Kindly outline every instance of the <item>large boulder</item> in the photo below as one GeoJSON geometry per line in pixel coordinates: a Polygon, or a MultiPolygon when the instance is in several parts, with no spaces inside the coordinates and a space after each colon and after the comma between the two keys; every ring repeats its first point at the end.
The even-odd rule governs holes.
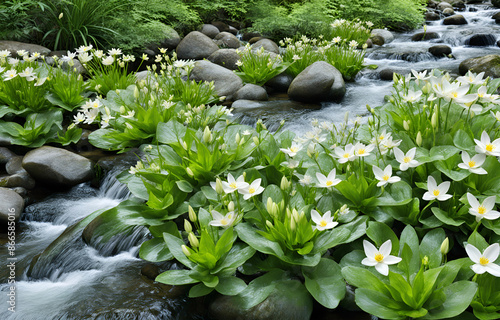
{"type": "Polygon", "coordinates": [[[294,78],[288,90],[289,97],[294,100],[304,102],[314,102],[338,100],[342,99],[345,94],[345,84],[341,73],[334,67],[328,63],[323,61],[318,61],[309,66],[294,78]]]}
{"type": "Polygon", "coordinates": [[[0,187],[15,188],[20,187],[26,189],[33,189],[35,186],[35,180],[29,176],[29,174],[25,172],[19,172],[14,174],[0,178],[0,187]]]}
{"type": "Polygon", "coordinates": [[[0,51],[5,50],[11,51],[10,52],[12,57],[13,56],[17,56],[17,51],[22,50],[28,51],[30,53],[34,53],[36,52],[44,56],[48,55],[51,51],[51,50],[45,47],[39,45],[33,44],[25,43],[14,41],[1,40],[0,43],[0,51]]]}
{"type": "Polygon", "coordinates": [[[250,100],[263,101],[268,100],[268,96],[266,91],[263,87],[253,84],[246,84],[240,89],[236,92],[235,96],[235,100],[245,99],[246,100],[250,100]]]}
{"type": "MultiPolygon", "coordinates": [[[[172,28],[172,27],[165,25],[162,30],[162,39],[160,40],[159,47],[169,49],[167,50],[172,50],[176,48],[180,42],[181,40],[180,36],[177,31],[172,28]]],[[[158,48],[156,48],[155,53],[157,49],[158,48]]]]}
{"type": "Polygon", "coordinates": [[[241,46],[240,42],[236,36],[231,33],[227,32],[221,32],[217,35],[216,35],[214,39],[216,44],[221,47],[237,49],[241,46]]]}
{"type": "Polygon", "coordinates": [[[420,32],[414,34],[411,39],[413,41],[426,41],[439,38],[439,34],[435,32],[420,32]]]}
{"type": "Polygon", "coordinates": [[[289,87],[293,80],[292,76],[286,73],[282,73],[278,75],[267,81],[265,85],[279,92],[287,92],[289,87]]]}
{"type": "Polygon", "coordinates": [[[252,44],[252,50],[257,50],[263,47],[265,51],[272,52],[278,54],[279,54],[279,48],[277,44],[273,41],[269,39],[264,39],[261,39],[256,42],[252,44]]]}
{"type": "Polygon", "coordinates": [[[442,1],[444,2],[440,2],[437,6],[437,9],[441,11],[444,11],[446,9],[452,9],[453,11],[453,7],[450,3],[446,2],[442,1]]]}
{"type": "Polygon", "coordinates": [[[443,10],[443,15],[447,17],[450,16],[454,15],[455,13],[455,11],[451,8],[447,8],[443,10]]]}
{"type": "Polygon", "coordinates": [[[22,163],[23,168],[37,181],[50,185],[59,187],[72,186],[91,180],[94,176],[93,171],[93,163],[86,158],[64,149],[47,146],[45,146],[31,151],[26,154],[22,163]]]}
{"type": "Polygon", "coordinates": [[[237,70],[238,68],[239,67],[235,64],[240,60],[240,57],[236,51],[235,49],[220,49],[211,54],[208,58],[208,60],[216,64],[224,67],[231,70],[237,70]]]}
{"type": "Polygon", "coordinates": [[[0,147],[0,165],[3,165],[7,163],[11,159],[17,155],[5,147],[0,147]]]}
{"type": "Polygon", "coordinates": [[[197,31],[192,31],[181,40],[176,49],[177,55],[179,59],[191,59],[198,60],[202,59],[207,58],[214,52],[218,50],[219,48],[211,39],[202,33],[197,31]]]}
{"type": "Polygon", "coordinates": [[[243,85],[242,79],[230,70],[209,61],[203,60],[201,61],[197,61],[191,73],[191,79],[198,81],[214,81],[215,90],[219,96],[226,96],[228,100],[232,100],[234,97],[234,95],[243,85]]]}
{"type": "Polygon", "coordinates": [[[465,45],[474,46],[490,46],[495,45],[496,41],[496,37],[494,35],[490,34],[475,34],[465,40],[465,45]]]}
{"type": "Polygon", "coordinates": [[[428,51],[433,55],[437,57],[442,57],[450,55],[452,53],[452,49],[448,45],[440,44],[441,45],[436,45],[429,48],[428,51]]]}
{"type": "Polygon", "coordinates": [[[446,25],[461,25],[468,24],[468,23],[464,16],[460,14],[456,14],[448,17],[443,20],[443,24],[446,25]]]}
{"type": "Polygon", "coordinates": [[[389,31],[385,29],[373,29],[371,32],[371,36],[376,35],[380,36],[384,38],[384,43],[387,43],[385,44],[392,42],[394,39],[394,35],[389,31]]]}
{"type": "Polygon", "coordinates": [[[216,26],[215,26],[211,24],[203,24],[200,29],[199,31],[207,36],[212,39],[221,32],[220,31],[216,26]]]}
{"type": "Polygon", "coordinates": [[[0,187],[0,223],[6,224],[11,221],[17,221],[19,220],[24,209],[24,199],[18,194],[16,192],[6,188],[0,187]]]}
{"type": "Polygon", "coordinates": [[[491,54],[486,56],[471,58],[465,60],[460,63],[459,68],[459,73],[464,76],[469,70],[476,73],[485,72],[485,76],[488,76],[494,78],[500,78],[500,55],[491,54]]]}
{"type": "Polygon", "coordinates": [[[441,18],[439,14],[431,11],[427,11],[425,14],[425,20],[428,21],[436,21],[441,19],[439,18],[441,18]]]}

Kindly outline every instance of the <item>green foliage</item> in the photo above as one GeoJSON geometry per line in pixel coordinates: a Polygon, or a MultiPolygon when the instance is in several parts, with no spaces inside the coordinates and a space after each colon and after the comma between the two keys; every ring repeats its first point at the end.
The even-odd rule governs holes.
{"type": "Polygon", "coordinates": [[[45,8],[43,1],[28,0],[5,0],[0,3],[0,38],[7,40],[20,40],[32,37],[33,33],[39,31],[36,25],[36,20],[32,13],[33,11],[42,10],[45,8]]]}

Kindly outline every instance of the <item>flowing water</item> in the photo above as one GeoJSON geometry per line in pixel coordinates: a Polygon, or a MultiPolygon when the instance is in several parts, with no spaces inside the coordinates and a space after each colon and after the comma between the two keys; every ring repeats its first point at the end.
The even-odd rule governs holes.
{"type": "MultiPolygon", "coordinates": [[[[85,183],[76,187],[66,193],[54,195],[41,202],[28,206],[21,221],[17,224],[18,232],[16,242],[16,313],[9,312],[6,301],[11,287],[7,285],[8,269],[3,266],[0,271],[0,290],[3,298],[0,319],[14,320],[91,319],[194,319],[186,311],[187,301],[165,298],[166,294],[140,278],[140,270],[144,263],[138,256],[138,244],[145,239],[145,230],[135,229],[132,233],[113,239],[104,245],[90,246],[84,243],[81,236],[83,229],[78,222],[96,210],[114,207],[129,196],[126,188],[114,179],[113,171],[106,178],[100,189],[96,190],[85,183]]],[[[348,83],[346,96],[341,103],[323,103],[319,110],[290,110],[266,113],[265,121],[270,127],[284,118],[288,121],[285,126],[299,135],[309,130],[311,119],[339,123],[343,121],[345,112],[349,111],[351,116],[367,116],[366,105],[378,106],[383,104],[384,96],[390,94],[392,82],[379,80],[378,71],[385,68],[398,68],[406,71],[438,68],[457,73],[459,63],[467,58],[500,52],[499,47],[469,47],[465,45],[466,39],[477,33],[499,34],[500,28],[490,17],[498,11],[483,5],[469,5],[463,14],[470,24],[459,26],[443,26],[442,21],[430,22],[426,32],[438,32],[441,38],[431,42],[410,42],[411,34],[424,30],[417,30],[411,33],[397,34],[394,42],[368,50],[366,63],[379,65],[378,70],[369,70],[361,72],[356,82],[348,83]],[[452,46],[454,58],[444,58],[438,59],[427,53],[427,48],[439,42],[452,46]]],[[[239,115],[243,122],[255,121],[251,114],[239,115]]],[[[8,257],[7,246],[1,246],[0,257],[8,257]]]]}

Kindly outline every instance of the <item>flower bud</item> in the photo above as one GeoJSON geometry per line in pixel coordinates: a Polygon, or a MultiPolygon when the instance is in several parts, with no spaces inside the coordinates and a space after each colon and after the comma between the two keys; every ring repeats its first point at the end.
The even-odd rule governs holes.
{"type": "Polygon", "coordinates": [[[273,229],[274,227],[272,223],[270,222],[272,221],[266,220],[266,224],[269,229],[273,229]]]}
{"type": "Polygon", "coordinates": [[[431,126],[435,129],[437,128],[438,120],[438,115],[437,111],[435,111],[432,116],[431,119],[431,126]]]}
{"type": "Polygon", "coordinates": [[[346,111],[345,115],[344,116],[344,122],[347,123],[349,118],[349,111],[346,111]]]}
{"type": "Polygon", "coordinates": [[[186,150],[188,150],[188,147],[186,142],[184,141],[182,141],[182,147],[186,150]]]}
{"type": "Polygon", "coordinates": [[[212,134],[208,126],[206,126],[204,130],[203,137],[204,142],[207,143],[211,142],[212,138],[212,134]]]}
{"type": "Polygon", "coordinates": [[[184,228],[186,232],[191,233],[192,231],[192,227],[189,221],[185,219],[184,220],[184,228]]]}
{"type": "Polygon", "coordinates": [[[188,257],[192,254],[191,253],[188,249],[186,245],[182,245],[181,247],[184,254],[188,257]]]}
{"type": "Polygon", "coordinates": [[[239,133],[236,133],[235,140],[237,145],[239,145],[240,141],[241,141],[239,133]]]}
{"type": "Polygon", "coordinates": [[[216,187],[215,189],[217,193],[221,195],[224,194],[224,190],[222,184],[222,180],[221,182],[220,178],[216,178],[216,187]]]}
{"type": "Polygon", "coordinates": [[[272,215],[272,213],[273,201],[271,197],[268,197],[267,199],[266,208],[268,212],[272,215]]]}
{"type": "Polygon", "coordinates": [[[58,17],[58,19],[62,19],[64,15],[62,12],[61,12],[58,17]]]}
{"type": "Polygon", "coordinates": [[[233,211],[235,210],[235,206],[234,201],[230,201],[228,205],[228,211],[233,211]]]}
{"type": "Polygon", "coordinates": [[[449,251],[450,247],[449,249],[449,239],[447,236],[444,241],[442,243],[440,247],[440,252],[441,250],[442,255],[446,255],[449,251]]]}
{"type": "Polygon", "coordinates": [[[405,119],[403,122],[403,126],[406,131],[409,131],[410,127],[410,120],[406,121],[405,119]]]}
{"type": "Polygon", "coordinates": [[[398,84],[399,78],[397,73],[395,71],[393,74],[393,82],[396,84],[398,84]]]}
{"type": "Polygon", "coordinates": [[[416,139],[416,144],[420,147],[422,144],[422,135],[420,131],[418,131],[416,139]]]}
{"type": "Polygon", "coordinates": [[[199,246],[199,242],[197,238],[194,234],[195,233],[191,232],[188,235],[188,239],[192,247],[197,247],[199,246]]]}
{"type": "Polygon", "coordinates": [[[192,222],[196,222],[197,220],[197,216],[193,208],[189,205],[188,208],[189,218],[192,222]]]}
{"type": "Polygon", "coordinates": [[[284,175],[281,180],[280,188],[285,191],[286,190],[290,187],[291,184],[290,183],[284,175]]]}
{"type": "Polygon", "coordinates": [[[296,223],[294,219],[291,219],[290,222],[290,229],[291,231],[295,231],[296,227],[296,223]]]}
{"type": "Polygon", "coordinates": [[[134,94],[133,94],[135,99],[138,99],[139,97],[139,90],[137,86],[135,86],[134,89],[134,94]]]}
{"type": "Polygon", "coordinates": [[[257,146],[261,143],[260,142],[257,136],[254,136],[253,139],[254,144],[257,146]]]}
{"type": "Polygon", "coordinates": [[[187,166],[186,171],[188,175],[188,176],[193,177],[194,177],[194,174],[192,170],[188,167],[187,166]]]}
{"type": "Polygon", "coordinates": [[[426,265],[427,267],[429,263],[429,259],[428,256],[424,256],[424,258],[422,260],[422,264],[425,268],[426,265]]]}
{"type": "Polygon", "coordinates": [[[294,208],[292,211],[292,216],[294,220],[298,223],[299,221],[299,216],[298,211],[294,208]]]}

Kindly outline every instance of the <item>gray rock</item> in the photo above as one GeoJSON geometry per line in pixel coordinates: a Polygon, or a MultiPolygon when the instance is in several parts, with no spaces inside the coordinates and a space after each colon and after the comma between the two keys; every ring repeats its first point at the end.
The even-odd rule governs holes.
{"type": "Polygon", "coordinates": [[[16,156],[16,154],[4,147],[0,147],[0,165],[4,165],[5,164],[12,158],[16,156]]]}
{"type": "Polygon", "coordinates": [[[12,191],[16,192],[18,194],[22,197],[23,197],[23,198],[27,196],[28,192],[25,188],[21,187],[16,187],[12,188],[12,191]]]}
{"type": "Polygon", "coordinates": [[[216,44],[221,47],[231,48],[236,49],[240,47],[241,45],[237,37],[231,33],[227,32],[221,32],[217,35],[216,35],[214,39],[216,44]]]}
{"type": "Polygon", "coordinates": [[[243,85],[241,78],[231,71],[230,70],[209,61],[203,60],[196,62],[191,74],[191,79],[198,81],[214,81],[215,90],[219,96],[226,96],[228,100],[232,100],[234,95],[243,85]]]}
{"type": "Polygon", "coordinates": [[[24,200],[20,195],[13,191],[9,189],[0,187],[0,222],[4,223],[8,223],[10,221],[15,221],[17,222],[20,218],[23,212],[24,208],[24,200]]]}
{"type": "Polygon", "coordinates": [[[35,52],[39,53],[44,56],[47,56],[51,51],[51,50],[45,47],[39,45],[19,42],[15,41],[0,40],[0,51],[3,50],[7,50],[11,52],[11,56],[15,57],[16,55],[17,57],[17,51],[21,50],[25,50],[29,52],[30,53],[35,53],[35,52]]]}
{"type": "Polygon", "coordinates": [[[442,57],[447,56],[452,53],[452,48],[447,45],[437,45],[433,46],[428,49],[431,54],[437,57],[442,57]]]}
{"type": "Polygon", "coordinates": [[[485,77],[500,78],[500,55],[491,54],[486,56],[471,58],[465,60],[460,63],[459,68],[459,73],[464,76],[469,70],[476,73],[485,72],[485,77]]]}
{"type": "Polygon", "coordinates": [[[447,17],[450,16],[454,15],[455,13],[455,11],[451,8],[445,8],[443,11],[443,15],[447,17]]]}
{"type": "Polygon", "coordinates": [[[373,47],[373,43],[371,39],[367,39],[366,43],[365,43],[367,48],[371,48],[373,47]]]}
{"type": "Polygon", "coordinates": [[[461,25],[468,24],[468,23],[464,16],[459,14],[445,18],[443,21],[443,24],[446,25],[461,25]]]}
{"type": "Polygon", "coordinates": [[[10,138],[5,136],[0,136],[0,147],[3,147],[12,145],[12,142],[10,138]]]}
{"type": "Polygon", "coordinates": [[[232,26],[229,26],[229,32],[234,35],[236,36],[238,34],[239,30],[232,26]]]}
{"type": "Polygon", "coordinates": [[[211,54],[219,49],[217,45],[208,37],[202,33],[197,31],[191,31],[187,36],[182,39],[176,49],[178,59],[193,59],[197,60],[201,59],[208,58],[211,54]]]}
{"type": "Polygon", "coordinates": [[[22,166],[22,162],[23,158],[22,156],[14,156],[7,162],[5,166],[6,170],[7,173],[11,175],[20,172],[26,172],[22,166]]]}
{"type": "Polygon", "coordinates": [[[372,35],[370,39],[368,40],[371,40],[372,44],[381,46],[384,45],[385,41],[383,37],[380,35],[372,35]]]}
{"type": "Polygon", "coordinates": [[[264,113],[267,114],[274,111],[281,113],[288,111],[299,110],[317,110],[321,108],[320,104],[304,103],[296,101],[288,100],[274,100],[264,101],[242,100],[235,100],[231,106],[234,110],[235,114],[240,112],[246,114],[250,113],[259,115],[264,113]]]}
{"type": "Polygon", "coordinates": [[[314,102],[336,100],[341,99],[345,93],[345,84],[341,74],[336,68],[324,61],[318,61],[309,66],[294,78],[288,90],[289,97],[293,100],[305,102],[314,102]]]}
{"type": "Polygon", "coordinates": [[[492,19],[497,20],[499,20],[500,18],[500,11],[498,12],[496,12],[492,17],[492,19]]]}
{"type": "MultiPolygon", "coordinates": [[[[162,31],[162,35],[163,39],[159,42],[159,47],[171,50],[175,49],[177,47],[181,40],[181,38],[177,31],[171,27],[167,25],[165,25],[162,31]]],[[[155,52],[159,54],[159,49],[155,47],[155,52]]]]}
{"type": "Polygon", "coordinates": [[[465,45],[474,46],[490,46],[495,45],[496,41],[496,37],[494,35],[490,34],[475,34],[465,40],[465,45]]]}
{"type": "Polygon", "coordinates": [[[35,180],[46,184],[58,186],[73,186],[83,182],[93,179],[93,165],[91,161],[79,155],[63,149],[47,146],[45,146],[31,151],[26,154],[23,160],[23,167],[35,180]]]}
{"type": "Polygon", "coordinates": [[[263,101],[268,100],[268,96],[266,91],[263,87],[253,84],[245,84],[242,88],[237,91],[235,95],[235,100],[245,99],[246,100],[252,100],[263,101]]]}
{"type": "Polygon", "coordinates": [[[440,20],[440,15],[434,12],[429,11],[425,13],[425,20],[428,21],[435,21],[440,20]]]}
{"type": "Polygon", "coordinates": [[[441,11],[444,11],[446,9],[452,9],[453,11],[453,7],[450,3],[446,2],[442,1],[444,2],[440,2],[437,6],[437,9],[441,11]]]}
{"type": "Polygon", "coordinates": [[[494,7],[499,8],[500,8],[500,0],[491,0],[491,3],[494,7]]]}
{"type": "Polygon", "coordinates": [[[287,92],[289,87],[293,80],[292,76],[285,73],[281,73],[268,81],[265,85],[270,87],[274,89],[279,92],[287,92]]]}
{"type": "Polygon", "coordinates": [[[439,38],[439,34],[435,32],[420,32],[414,34],[411,39],[413,41],[426,41],[439,38]]]}
{"type": "Polygon", "coordinates": [[[220,31],[221,32],[229,32],[230,30],[229,25],[221,21],[212,21],[211,24],[217,27],[220,31]]]}
{"type": "Polygon", "coordinates": [[[35,180],[29,176],[30,175],[26,172],[19,172],[6,177],[0,178],[0,186],[3,187],[13,188],[20,187],[31,190],[35,187],[35,180]]]}
{"type": "Polygon", "coordinates": [[[236,70],[239,68],[236,64],[237,61],[240,60],[240,56],[237,54],[235,49],[220,49],[211,54],[208,58],[208,60],[216,64],[224,67],[230,70],[236,70]]]}
{"type": "Polygon", "coordinates": [[[309,320],[311,316],[313,307],[312,299],[305,289],[299,281],[295,280],[279,281],[276,287],[266,300],[255,306],[246,310],[242,308],[237,302],[237,298],[230,296],[218,296],[209,306],[209,311],[211,316],[218,320],[232,320],[236,319],[241,320],[309,320]]]}
{"type": "Polygon", "coordinates": [[[260,33],[256,32],[245,32],[244,34],[243,32],[242,39],[244,41],[248,41],[253,38],[259,37],[263,36],[260,33]]]}
{"type": "Polygon", "coordinates": [[[269,52],[273,52],[274,53],[279,54],[279,48],[277,44],[273,41],[269,39],[261,39],[256,42],[252,44],[252,50],[257,50],[261,47],[264,47],[264,50],[269,52]]]}
{"type": "Polygon", "coordinates": [[[379,75],[381,79],[381,80],[388,81],[393,81],[393,77],[394,73],[402,75],[410,73],[410,70],[403,69],[399,68],[387,68],[380,70],[379,75]]]}
{"type": "Polygon", "coordinates": [[[383,37],[384,39],[384,43],[387,43],[385,44],[392,42],[394,39],[394,35],[389,30],[383,29],[374,29],[371,31],[371,35],[379,35],[383,37]]]}
{"type": "Polygon", "coordinates": [[[203,24],[200,29],[199,31],[207,36],[212,39],[221,32],[220,31],[216,26],[215,26],[211,24],[203,24]]]}

